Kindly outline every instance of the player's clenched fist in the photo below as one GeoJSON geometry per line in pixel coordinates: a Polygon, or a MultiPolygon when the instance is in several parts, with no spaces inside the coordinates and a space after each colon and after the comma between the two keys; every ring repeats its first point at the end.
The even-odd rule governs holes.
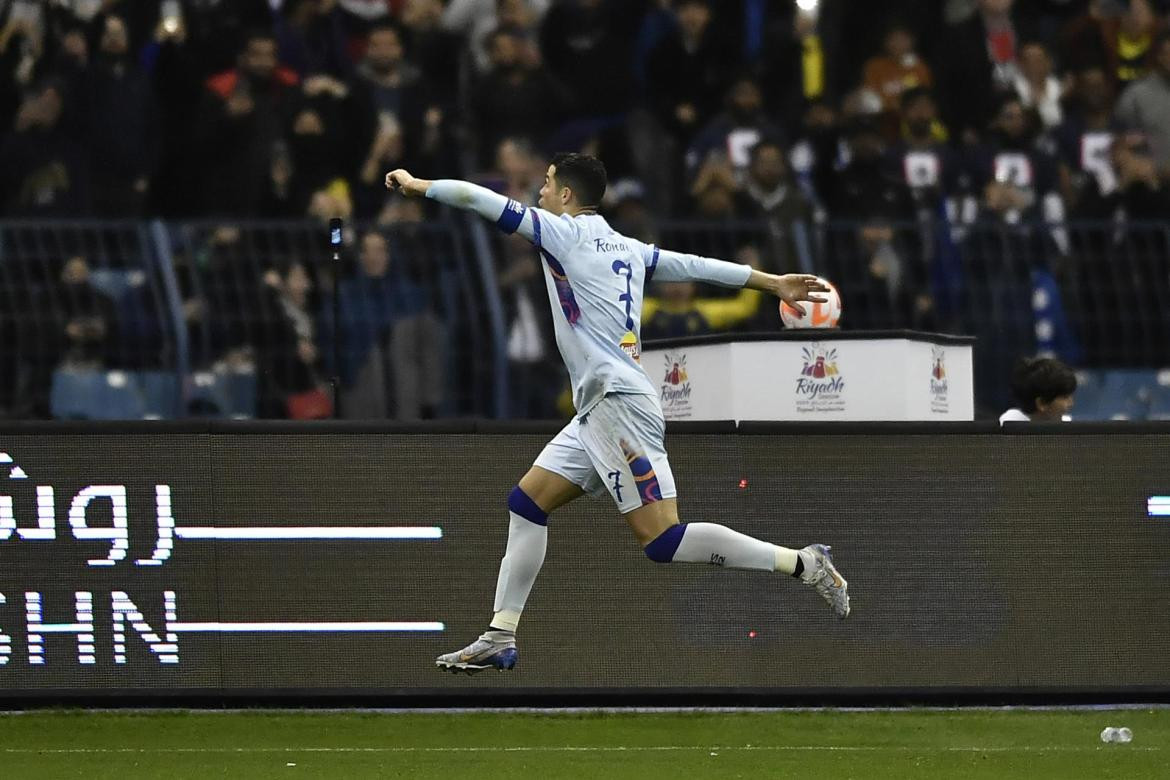
{"type": "Polygon", "coordinates": [[[424,197],[431,182],[416,178],[404,169],[397,169],[386,174],[385,181],[386,188],[392,191],[399,191],[409,197],[424,197]]]}
{"type": "Polygon", "coordinates": [[[410,173],[403,169],[396,169],[386,174],[385,179],[385,185],[387,189],[392,190],[404,189],[414,178],[410,173]]]}

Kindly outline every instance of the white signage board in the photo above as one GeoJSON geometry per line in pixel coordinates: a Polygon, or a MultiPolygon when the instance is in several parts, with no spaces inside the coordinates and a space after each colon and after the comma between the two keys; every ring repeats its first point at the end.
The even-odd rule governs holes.
{"type": "Polygon", "coordinates": [[[974,419],[972,345],[951,340],[937,342],[907,338],[866,337],[862,332],[846,338],[796,340],[792,339],[732,341],[663,348],[650,345],[642,354],[642,365],[658,389],[665,417],[669,420],[884,421],[969,421],[974,419]]]}

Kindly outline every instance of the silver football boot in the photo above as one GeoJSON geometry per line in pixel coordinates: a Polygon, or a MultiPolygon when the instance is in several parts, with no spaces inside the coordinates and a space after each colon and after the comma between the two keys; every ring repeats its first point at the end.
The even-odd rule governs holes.
{"type": "Polygon", "coordinates": [[[802,551],[811,555],[814,561],[813,567],[806,566],[800,577],[804,584],[814,588],[819,595],[827,601],[838,618],[843,619],[850,614],[850,602],[847,589],[848,583],[839,573],[833,564],[829,553],[831,548],[827,545],[815,544],[804,547],[802,551]]]}

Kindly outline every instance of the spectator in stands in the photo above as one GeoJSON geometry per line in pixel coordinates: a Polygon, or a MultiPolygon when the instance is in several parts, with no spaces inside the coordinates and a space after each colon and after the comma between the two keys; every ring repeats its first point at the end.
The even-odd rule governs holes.
{"type": "Polygon", "coordinates": [[[188,259],[189,268],[184,291],[184,315],[191,327],[206,327],[206,342],[195,348],[197,362],[212,362],[222,357],[229,365],[245,370],[255,370],[255,345],[262,340],[265,320],[270,313],[266,305],[267,297],[260,269],[246,251],[243,231],[237,225],[219,225],[196,245],[194,256],[188,259]]]}
{"type": "MultiPolygon", "coordinates": [[[[899,179],[891,175],[884,164],[885,142],[876,116],[861,114],[852,119],[848,129],[849,162],[835,175],[818,176],[818,182],[826,182],[827,191],[822,193],[829,212],[834,218],[856,220],[877,220],[892,222],[910,219],[913,213],[909,189],[899,179]]],[[[817,160],[820,166],[832,166],[832,160],[817,160]]]]}
{"type": "MultiPolygon", "coordinates": [[[[833,97],[830,85],[830,66],[826,43],[820,29],[820,21],[815,11],[805,11],[794,4],[770,3],[768,7],[778,10],[778,16],[757,33],[755,25],[743,24],[743,43],[750,44],[754,38],[761,46],[759,68],[760,83],[768,85],[767,104],[769,113],[784,124],[783,130],[792,135],[797,132],[796,119],[804,116],[812,105],[821,101],[831,101],[833,97]]],[[[745,13],[749,3],[743,3],[745,13]]]]}
{"type": "Polygon", "coordinates": [[[521,203],[536,202],[548,164],[546,160],[536,152],[528,141],[522,138],[506,138],[499,143],[495,155],[494,171],[481,178],[484,184],[521,203]]]}
{"type": "Polygon", "coordinates": [[[646,0],[560,0],[549,9],[540,28],[540,50],[550,73],[571,90],[576,115],[581,118],[618,123],[621,115],[630,108],[633,98],[633,40],[645,12],[646,0]]]}
{"type": "Polygon", "coordinates": [[[802,227],[806,230],[811,228],[812,206],[791,176],[784,148],[774,141],[764,140],[753,147],[747,172],[736,198],[738,216],[766,221],[770,251],[765,255],[769,260],[760,270],[780,274],[800,271],[798,236],[802,227]]]}
{"type": "Polygon", "coordinates": [[[828,183],[820,180],[819,176],[832,173],[834,166],[840,155],[843,144],[839,137],[839,119],[835,106],[825,101],[817,100],[809,105],[802,118],[801,131],[789,154],[789,160],[794,178],[806,196],[816,207],[818,214],[825,216],[824,204],[819,192],[829,190],[828,183]]]}
{"type": "Polygon", "coordinates": [[[687,154],[687,167],[693,174],[698,173],[707,162],[714,160],[727,163],[733,171],[743,171],[749,165],[751,149],[765,139],[778,140],[781,135],[780,130],[765,116],[763,97],[759,84],[751,77],[740,77],[732,83],[726,95],[726,108],[702,129],[696,137],[687,154]]]}
{"type": "Polygon", "coordinates": [[[59,318],[59,331],[55,334],[57,341],[57,369],[98,370],[110,367],[118,341],[118,326],[115,303],[108,297],[91,285],[89,261],[83,256],[78,255],[70,258],[61,266],[56,285],[50,291],[47,303],[59,318]]]}
{"type": "Polygon", "coordinates": [[[281,9],[276,13],[274,30],[278,46],[279,60],[303,77],[312,74],[327,74],[337,78],[345,78],[352,72],[353,64],[347,54],[343,18],[335,0],[285,0],[281,9]]]}
{"type": "Polygon", "coordinates": [[[290,171],[288,200],[282,212],[295,215],[304,214],[313,192],[328,186],[333,181],[350,175],[359,168],[359,156],[362,150],[370,146],[374,117],[351,91],[346,83],[325,74],[312,74],[303,81],[299,99],[286,132],[290,171]]]}
{"type": "Polygon", "coordinates": [[[727,75],[728,54],[710,26],[712,16],[709,0],[678,0],[674,5],[678,27],[650,53],[647,69],[647,86],[650,102],[661,125],[677,138],[687,142],[699,128],[704,126],[718,109],[727,75]]]}
{"type": "Polygon", "coordinates": [[[1041,422],[1064,421],[1071,419],[1068,415],[1073,406],[1077,383],[1076,375],[1067,365],[1053,358],[1031,358],[1018,361],[1011,375],[1011,390],[1017,402],[1017,406],[1007,410],[999,418],[1000,423],[1037,421],[1041,422]]]}
{"type": "Polygon", "coordinates": [[[357,79],[367,92],[379,125],[395,120],[404,128],[409,128],[421,112],[422,97],[420,81],[421,75],[416,67],[406,59],[399,27],[389,23],[383,23],[372,28],[369,34],[365,54],[357,70],[357,79]]]}
{"type": "MultiPolygon", "coordinates": [[[[272,32],[273,24],[273,9],[268,0],[202,0],[198,2],[182,2],[182,11],[173,32],[182,38],[181,44],[202,80],[235,66],[238,61],[241,42],[252,31],[272,32]]],[[[159,20],[160,26],[166,21],[159,20]]]]}
{"type": "Polygon", "coordinates": [[[753,317],[759,309],[763,296],[757,291],[744,288],[732,297],[698,298],[696,284],[692,282],[658,283],[654,295],[645,298],[643,304],[641,334],[644,340],[693,336],[728,330],[736,325],[753,317]]]}
{"type": "Polygon", "coordinates": [[[1061,102],[1064,96],[1061,83],[1053,73],[1053,66],[1050,54],[1043,44],[1031,41],[1020,48],[1019,67],[1014,80],[1016,93],[1021,99],[1025,107],[1036,111],[1045,130],[1050,130],[1058,126],[1062,120],[1062,107],[1061,102]]]}
{"type": "Polygon", "coordinates": [[[341,11],[354,19],[356,27],[362,24],[372,24],[386,20],[390,17],[395,4],[386,0],[338,0],[338,5],[341,11]]]}
{"type": "MultiPolygon", "coordinates": [[[[1170,211],[1170,179],[1159,173],[1159,168],[1151,152],[1147,137],[1138,133],[1119,133],[1112,146],[1112,161],[1117,174],[1120,203],[1126,216],[1135,220],[1163,220],[1170,211]]],[[[1161,287],[1170,280],[1170,276],[1155,271],[1153,275],[1161,287]]],[[[1163,246],[1157,254],[1165,259],[1167,247],[1163,246]]]]}
{"type": "Polygon", "coordinates": [[[948,216],[954,216],[957,198],[964,188],[965,172],[958,156],[950,145],[945,143],[946,133],[938,119],[937,105],[932,93],[924,88],[913,88],[903,92],[901,101],[902,139],[888,151],[888,161],[892,174],[907,187],[913,198],[916,211],[920,217],[940,217],[945,206],[948,216]]]}
{"type": "MultiPolygon", "coordinates": [[[[397,264],[392,264],[389,245],[383,234],[371,231],[362,236],[359,246],[359,272],[341,283],[341,344],[342,414],[346,419],[396,418],[402,420],[428,419],[434,417],[443,395],[444,331],[430,305],[428,292],[397,264]]],[[[323,349],[332,349],[328,332],[323,339],[323,349]]],[[[329,321],[331,311],[327,305],[322,321],[329,321]]]]}
{"type": "Polygon", "coordinates": [[[120,16],[104,16],[97,60],[90,69],[84,97],[88,102],[86,109],[86,138],[90,151],[94,212],[100,216],[115,217],[131,217],[143,214],[159,141],[151,82],[129,55],[128,29],[120,16]]]}
{"type": "Polygon", "coordinates": [[[72,84],[81,80],[91,62],[90,47],[86,27],[79,22],[65,22],[61,30],[58,45],[58,49],[49,70],[68,83],[72,84]]]}
{"type": "Polygon", "coordinates": [[[245,217],[259,215],[271,197],[271,179],[273,154],[294,103],[299,97],[296,88],[298,79],[294,72],[277,65],[276,40],[267,32],[255,32],[247,35],[235,69],[218,74],[207,82],[208,91],[200,117],[201,126],[198,136],[206,209],[209,213],[245,217]]]}
{"type": "Polygon", "coordinates": [[[1056,222],[1064,218],[1063,204],[1058,195],[1055,162],[1048,154],[1037,149],[1034,143],[1035,127],[1020,98],[1014,94],[1003,97],[990,129],[988,141],[972,152],[973,186],[982,193],[981,210],[983,217],[1013,223],[1025,218],[1056,222]]]}
{"type": "Polygon", "coordinates": [[[638,180],[626,178],[614,182],[606,189],[607,219],[618,233],[635,238],[647,244],[656,244],[658,240],[658,230],[651,212],[646,203],[646,191],[644,185],[638,180]]]}
{"type": "Polygon", "coordinates": [[[1112,158],[1113,143],[1121,125],[1113,118],[1113,96],[1111,84],[1103,67],[1090,67],[1076,74],[1075,85],[1064,121],[1056,131],[1055,137],[1060,163],[1061,191],[1070,214],[1076,217],[1091,219],[1109,219],[1117,208],[1118,179],[1112,158]]]}
{"type": "Polygon", "coordinates": [[[920,298],[925,272],[919,253],[909,237],[917,233],[908,225],[915,213],[910,189],[902,177],[889,170],[881,127],[876,114],[857,113],[850,122],[847,131],[849,161],[836,175],[820,174],[817,181],[826,182],[825,203],[831,216],[851,223],[830,232],[826,253],[826,271],[832,279],[849,280],[850,327],[869,328],[912,327],[930,309],[929,298],[920,298]]]}
{"type": "MultiPolygon", "coordinates": [[[[365,93],[377,126],[384,137],[395,121],[401,131],[405,154],[423,168],[434,164],[434,157],[442,152],[441,146],[445,131],[445,115],[440,93],[428,89],[428,82],[415,64],[407,60],[400,29],[392,24],[385,23],[374,27],[369,36],[366,53],[358,71],[358,85],[365,93]]],[[[370,136],[377,143],[379,134],[373,131],[370,136]]],[[[376,152],[371,145],[367,158],[376,152]]]]}
{"type": "Polygon", "coordinates": [[[1127,8],[1120,18],[1120,22],[1116,35],[1116,55],[1118,67],[1117,74],[1119,85],[1123,88],[1143,77],[1149,70],[1155,40],[1159,33],[1165,29],[1165,24],[1158,19],[1151,6],[1150,0],[1128,0],[1127,8]]]}
{"type": "Polygon", "coordinates": [[[988,117],[993,116],[999,96],[1012,90],[1018,69],[1017,60],[1021,34],[1013,14],[1013,0],[978,0],[978,12],[970,20],[943,32],[945,42],[940,59],[943,70],[939,95],[946,99],[943,113],[947,124],[964,142],[973,143],[980,134],[988,117]]]}
{"type": "Polygon", "coordinates": [[[443,12],[442,27],[458,34],[469,42],[475,69],[481,72],[490,69],[490,35],[495,29],[506,28],[527,32],[536,30],[553,0],[449,0],[443,12]]]}
{"type": "Polygon", "coordinates": [[[544,141],[568,112],[571,98],[566,88],[542,66],[526,55],[527,45],[522,34],[514,28],[500,28],[492,33],[488,40],[490,64],[488,70],[477,78],[470,96],[473,136],[479,145],[479,165],[487,167],[500,143],[506,138],[524,139],[535,146],[544,141]]]}
{"type": "Polygon", "coordinates": [[[731,220],[735,218],[735,194],[739,187],[736,175],[730,164],[722,155],[712,154],[700,167],[692,183],[690,191],[692,202],[691,214],[695,217],[706,220],[731,220]]]}
{"type": "Polygon", "coordinates": [[[914,36],[908,27],[901,23],[894,23],[886,32],[883,43],[883,53],[870,59],[864,66],[863,85],[881,97],[884,121],[893,131],[892,136],[897,137],[902,94],[907,90],[932,86],[932,74],[930,68],[916,53],[914,36]]]}
{"type": "Polygon", "coordinates": [[[516,234],[500,239],[501,269],[497,277],[506,326],[506,352],[508,359],[510,398],[509,416],[531,419],[553,419],[559,416],[555,399],[566,381],[566,374],[561,364],[554,360],[553,323],[540,257],[526,240],[516,234]]]}
{"type": "Polygon", "coordinates": [[[193,181],[202,181],[202,160],[190,150],[198,148],[200,113],[203,108],[207,62],[200,60],[199,55],[209,50],[195,44],[189,31],[189,20],[197,15],[195,9],[189,9],[188,15],[175,18],[160,19],[149,42],[144,46],[141,57],[145,68],[151,76],[158,120],[154,128],[160,137],[155,175],[149,188],[150,212],[165,216],[190,216],[201,212],[203,193],[189,184],[193,181]]]}
{"type": "Polygon", "coordinates": [[[1158,175],[1165,182],[1170,183],[1170,33],[1163,33],[1152,46],[1153,56],[1153,68],[1148,75],[1131,85],[1119,99],[1116,111],[1117,118],[1125,127],[1144,133],[1158,169],[1158,175]]]}
{"type": "Polygon", "coordinates": [[[320,369],[321,362],[317,344],[316,323],[312,313],[311,293],[314,285],[307,269],[302,263],[294,261],[282,272],[272,268],[264,274],[266,309],[269,313],[262,335],[255,344],[260,400],[259,410],[262,417],[298,419],[328,417],[332,411],[327,396],[323,396],[320,369]]]}
{"type": "Polygon", "coordinates": [[[395,117],[383,116],[380,120],[366,158],[360,167],[354,190],[355,214],[362,219],[376,218],[391,202],[384,187],[383,179],[385,171],[400,167],[405,159],[405,145],[401,123],[395,117]]]}
{"type": "Polygon", "coordinates": [[[65,88],[58,82],[46,81],[33,88],[21,104],[16,116],[13,128],[0,142],[0,203],[6,216],[75,216],[87,214],[89,210],[88,169],[84,146],[65,126],[63,120],[65,88]]]}
{"type": "Polygon", "coordinates": [[[1069,23],[1060,36],[1060,52],[1063,65],[1075,71],[1096,67],[1104,68],[1117,93],[1146,73],[1153,40],[1166,25],[1153,12],[1148,0],[1090,0],[1088,7],[1083,15],[1069,23]]]}
{"type": "Polygon", "coordinates": [[[406,47],[410,58],[425,75],[429,102],[448,113],[457,104],[458,96],[460,58],[451,54],[463,50],[464,42],[462,35],[444,29],[441,24],[444,10],[442,0],[406,0],[401,16],[406,47]]]}

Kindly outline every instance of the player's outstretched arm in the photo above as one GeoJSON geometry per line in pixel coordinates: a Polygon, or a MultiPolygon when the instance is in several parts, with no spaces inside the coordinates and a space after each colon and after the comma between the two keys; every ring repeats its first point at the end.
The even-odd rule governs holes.
{"type": "Polygon", "coordinates": [[[426,197],[459,209],[473,211],[493,222],[507,233],[520,232],[526,239],[533,240],[533,230],[531,221],[523,219],[526,208],[487,188],[464,181],[443,179],[433,181],[414,177],[407,170],[397,169],[386,174],[385,186],[392,191],[398,191],[408,197],[426,197]]]}
{"type": "Polygon", "coordinates": [[[811,295],[817,292],[827,292],[827,288],[812,275],[800,274],[775,275],[758,271],[748,265],[647,247],[650,254],[647,260],[648,277],[664,281],[701,281],[729,287],[743,287],[767,292],[790,304],[800,301],[824,301],[823,297],[811,295]]]}

